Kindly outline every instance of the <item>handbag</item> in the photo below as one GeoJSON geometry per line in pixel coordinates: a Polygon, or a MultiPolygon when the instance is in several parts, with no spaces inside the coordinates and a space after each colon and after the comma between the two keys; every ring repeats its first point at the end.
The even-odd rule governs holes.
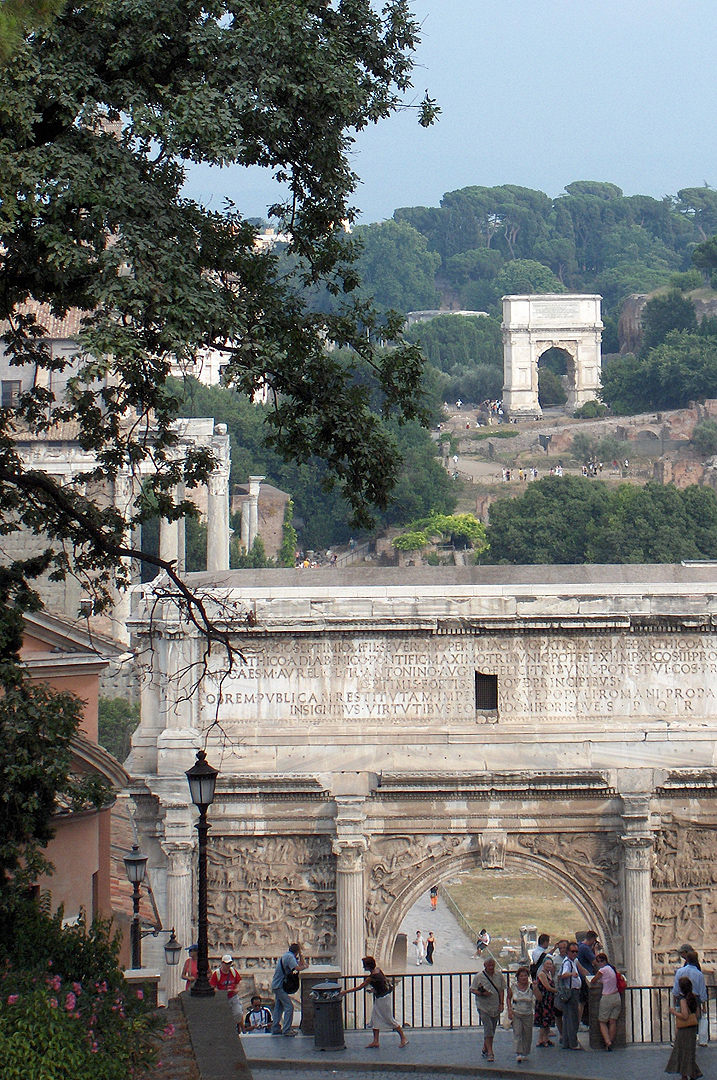
{"type": "Polygon", "coordinates": [[[299,990],[300,982],[300,977],[297,969],[287,972],[284,966],[282,958],[281,963],[281,967],[284,974],[282,985],[283,990],[288,994],[292,994],[299,990]]]}
{"type": "Polygon", "coordinates": [[[697,1027],[698,1023],[697,1015],[694,1013],[690,1013],[687,1019],[686,1019],[680,1015],[676,1016],[675,1025],[678,1030],[686,1028],[697,1027]]]}
{"type": "Polygon", "coordinates": [[[572,980],[572,975],[570,979],[565,979],[560,976],[557,980],[557,987],[556,994],[561,1002],[566,1003],[571,1000],[572,988],[571,984],[572,980]]]}

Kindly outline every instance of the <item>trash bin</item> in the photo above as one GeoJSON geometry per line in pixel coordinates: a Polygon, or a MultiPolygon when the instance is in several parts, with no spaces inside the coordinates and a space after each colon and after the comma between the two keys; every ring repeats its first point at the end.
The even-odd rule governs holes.
{"type": "Polygon", "coordinates": [[[322,1050],[330,1050],[345,1049],[342,1008],[341,985],[336,982],[329,980],[316,984],[310,994],[314,1004],[314,1037],[315,1049],[322,1050]]]}

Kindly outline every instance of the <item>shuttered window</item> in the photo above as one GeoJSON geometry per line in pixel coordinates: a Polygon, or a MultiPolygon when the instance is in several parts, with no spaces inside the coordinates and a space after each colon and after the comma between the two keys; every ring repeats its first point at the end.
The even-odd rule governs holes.
{"type": "Polygon", "coordinates": [[[485,711],[497,711],[498,707],[498,679],[497,675],[486,674],[476,671],[475,674],[475,704],[476,710],[485,711]]]}

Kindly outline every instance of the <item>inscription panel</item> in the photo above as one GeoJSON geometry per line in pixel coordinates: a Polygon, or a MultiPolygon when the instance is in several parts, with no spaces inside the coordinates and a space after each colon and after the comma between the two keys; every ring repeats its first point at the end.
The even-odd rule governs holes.
{"type": "Polygon", "coordinates": [[[574,725],[596,718],[629,720],[678,718],[699,720],[715,715],[717,703],[717,634],[494,635],[385,635],[281,635],[242,642],[243,662],[230,677],[214,669],[202,685],[202,713],[207,724],[217,719],[228,728],[252,726],[265,733],[287,727],[307,730],[380,731],[382,727],[432,731],[466,729],[497,720],[495,714],[475,711],[475,671],[498,676],[498,722],[531,725],[543,720],[574,725]]]}
{"type": "Polygon", "coordinates": [[[569,325],[579,320],[580,316],[580,301],[532,301],[531,306],[531,323],[539,325],[569,325]]]}

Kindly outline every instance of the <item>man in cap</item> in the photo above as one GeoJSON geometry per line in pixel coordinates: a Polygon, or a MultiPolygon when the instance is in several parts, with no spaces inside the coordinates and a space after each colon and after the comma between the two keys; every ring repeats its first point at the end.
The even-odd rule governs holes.
{"type": "Polygon", "coordinates": [[[212,972],[209,981],[211,986],[218,990],[226,990],[230,1006],[237,1025],[237,1031],[241,1032],[242,1020],[241,1002],[237,991],[242,977],[234,966],[232,954],[227,953],[222,956],[219,968],[212,972]]]}

